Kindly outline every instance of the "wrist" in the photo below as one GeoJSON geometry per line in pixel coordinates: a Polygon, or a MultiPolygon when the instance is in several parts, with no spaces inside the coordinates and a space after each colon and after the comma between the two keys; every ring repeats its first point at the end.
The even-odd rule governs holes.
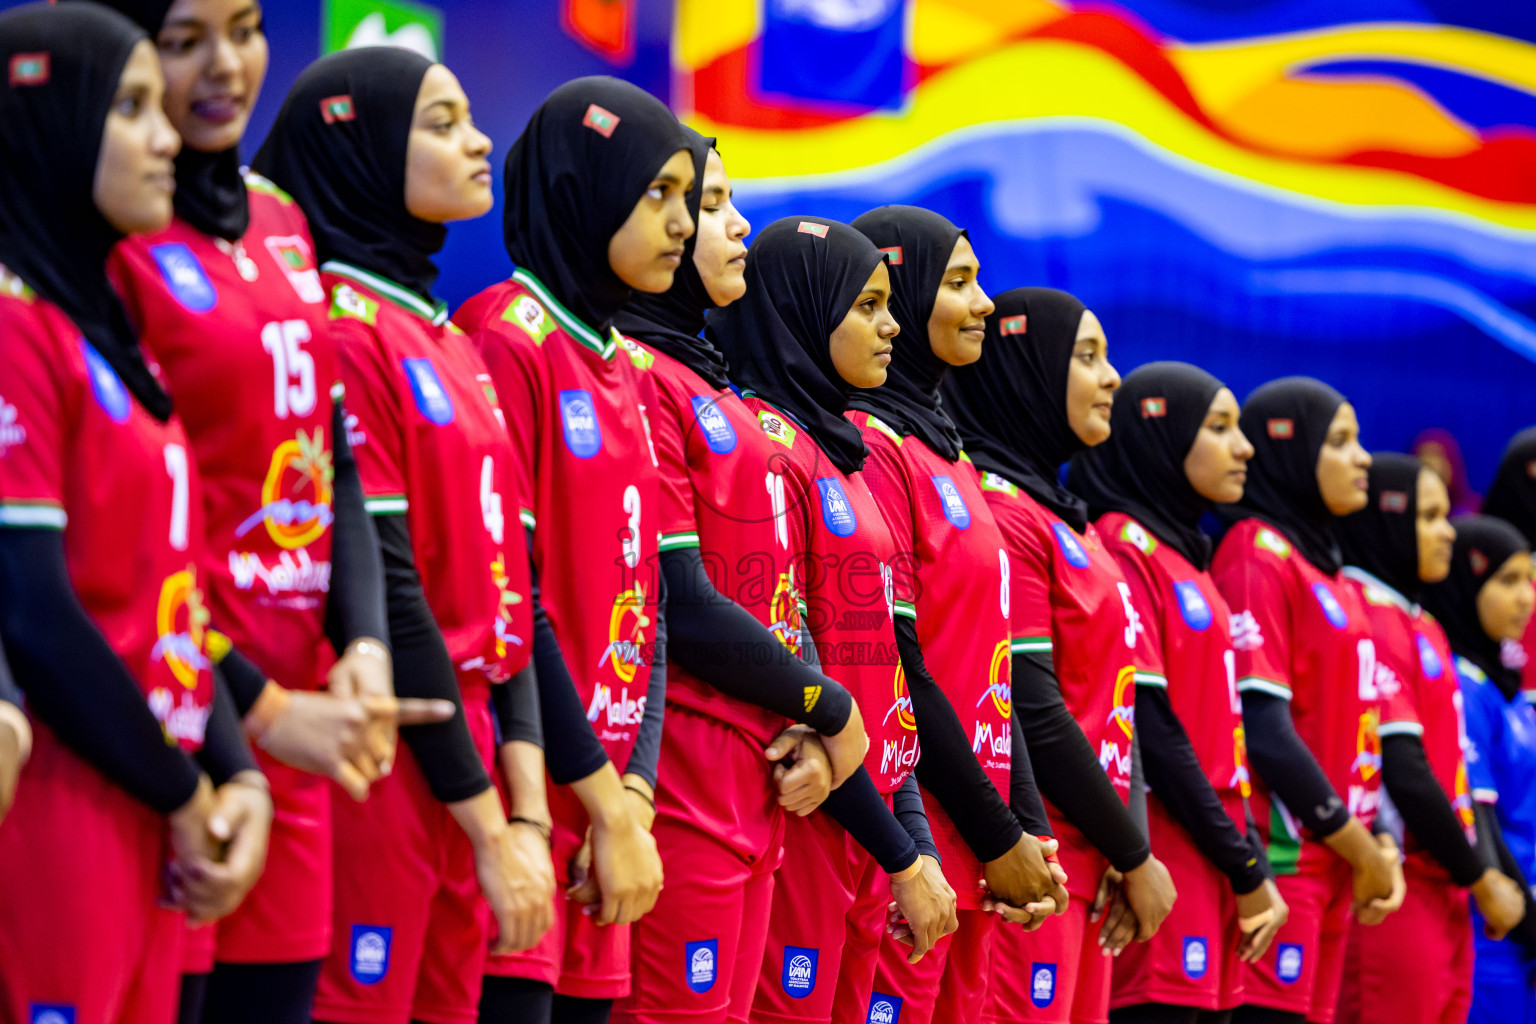
{"type": "Polygon", "coordinates": [[[224,785],[240,785],[260,790],[270,796],[271,790],[269,781],[263,772],[257,770],[248,769],[236,772],[224,785]]]}
{"type": "Polygon", "coordinates": [[[370,637],[360,637],[348,643],[344,651],[344,656],[356,656],[373,658],[387,666],[393,662],[388,646],[381,640],[370,637]]]}
{"type": "Polygon", "coordinates": [[[266,750],[268,738],[275,723],[287,710],[293,699],[293,694],[269,678],[255,702],[245,716],[243,722],[245,733],[259,746],[266,750]]]}
{"type": "Polygon", "coordinates": [[[918,876],[922,869],[922,856],[919,854],[914,857],[910,865],[890,875],[890,883],[894,885],[907,882],[918,876]]]}
{"type": "Polygon", "coordinates": [[[449,812],[478,851],[494,846],[506,832],[508,825],[501,811],[499,797],[493,788],[468,799],[448,804],[449,812]]]}
{"type": "Polygon", "coordinates": [[[8,702],[0,701],[0,727],[9,727],[16,739],[19,764],[24,765],[28,761],[32,747],[32,731],[25,713],[17,706],[8,702]]]}

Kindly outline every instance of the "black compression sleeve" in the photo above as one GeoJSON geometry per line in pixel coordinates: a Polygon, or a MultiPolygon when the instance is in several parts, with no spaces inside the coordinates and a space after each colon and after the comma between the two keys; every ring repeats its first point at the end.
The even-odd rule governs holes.
{"type": "Polygon", "coordinates": [[[68,746],[137,799],[164,814],[179,808],[194,794],[200,776],[195,762],[178,747],[168,743],[138,684],[81,606],[69,578],[61,532],[46,530],[0,529],[0,628],[17,684],[26,696],[28,708],[68,746]]]}
{"type": "Polygon", "coordinates": [[[646,697],[646,704],[636,740],[623,773],[639,775],[654,789],[657,783],[664,718],[667,673],[668,619],[668,598],[664,583],[658,590],[656,631],[646,697]]]}
{"type": "Polygon", "coordinates": [[[393,654],[395,691],[399,697],[434,698],[452,701],[458,710],[447,722],[400,727],[400,736],[410,747],[435,798],[445,804],[475,797],[492,785],[467,727],[456,671],[423,592],[404,515],[376,516],[386,587],[389,638],[393,654]]]}
{"type": "Polygon", "coordinates": [[[353,641],[365,637],[388,641],[388,620],[381,554],[374,523],[366,511],[358,467],[347,440],[343,403],[335,402],[332,423],[334,476],[332,499],[333,517],[330,587],[326,607],[325,632],[338,656],[353,641]]]}
{"type": "Polygon", "coordinates": [[[861,767],[830,795],[821,807],[870,853],[888,874],[894,874],[911,867],[918,855],[917,845],[886,804],[865,768],[861,767]]]}
{"type": "MultiPolygon", "coordinates": [[[[539,575],[530,555],[531,594],[534,627],[533,658],[538,680],[542,725],[545,738],[546,769],[552,781],[563,786],[583,779],[602,768],[609,760],[587,717],[547,613],[542,605],[539,575]]],[[[531,553],[532,537],[530,532],[527,542],[531,553]]]]}
{"type": "Polygon", "coordinates": [[[1268,859],[1266,847],[1254,817],[1250,802],[1245,797],[1244,802],[1247,840],[1253,856],[1257,859],[1259,867],[1265,878],[1274,881],[1276,877],[1274,870],[1268,859]]]}
{"type": "Polygon", "coordinates": [[[740,605],[720,594],[710,581],[698,547],[663,552],[660,562],[668,594],[669,658],[679,666],[729,696],[772,711],[826,735],[837,735],[847,723],[854,698],[845,688],[790,652],[766,627],[740,605]],[[806,694],[820,687],[820,696],[806,711],[806,694]]]}
{"type": "Polygon", "coordinates": [[[930,824],[915,775],[909,775],[893,795],[893,811],[902,828],[912,839],[919,854],[941,861],[932,834],[930,824]]]}
{"type": "Polygon", "coordinates": [[[1455,884],[1465,888],[1477,880],[1483,869],[1476,852],[1469,843],[1454,810],[1428,764],[1421,738],[1415,735],[1393,734],[1383,738],[1381,747],[1383,783],[1408,832],[1449,872],[1455,884]]]}
{"type": "Polygon", "coordinates": [[[1056,806],[1117,869],[1123,872],[1137,868],[1151,855],[1148,840],[1136,826],[1086,738],[1064,702],[1050,654],[1022,653],[1013,655],[1013,712],[1023,727],[1040,792],[1056,806]]]}
{"type": "Polygon", "coordinates": [[[214,686],[214,699],[205,733],[204,742],[196,758],[215,786],[222,785],[239,772],[260,770],[245,738],[240,716],[237,712],[231,695],[220,671],[216,667],[213,672],[214,686]]]}
{"type": "Polygon", "coordinates": [[[1141,748],[1141,734],[1139,729],[1133,729],[1131,737],[1131,767],[1127,808],[1132,821],[1143,835],[1150,835],[1148,818],[1147,797],[1147,786],[1141,748]]]}
{"type": "Polygon", "coordinates": [[[1224,807],[1195,754],[1186,731],[1173,710],[1166,689],[1159,686],[1137,686],[1134,730],[1141,736],[1140,751],[1146,779],[1152,793],[1192,837],[1201,853],[1228,879],[1235,893],[1246,894],[1261,886],[1264,876],[1244,831],[1240,831],[1224,807]]]}
{"type": "Polygon", "coordinates": [[[229,642],[227,638],[215,633],[211,636],[207,645],[212,660],[221,674],[228,689],[237,715],[243,719],[259,698],[268,680],[265,672],[229,642]]]}
{"type": "Polygon", "coordinates": [[[1504,866],[1500,856],[1502,837],[1495,806],[1480,802],[1474,802],[1473,811],[1477,840],[1475,848],[1481,867],[1485,870],[1489,868],[1502,871],[1504,866]]]}
{"type": "Polygon", "coordinates": [[[1335,791],[1310,751],[1296,733],[1287,699],[1251,690],[1243,695],[1243,716],[1248,755],[1252,767],[1297,819],[1318,839],[1323,839],[1344,827],[1350,819],[1348,807],[1335,791]]]}
{"type": "Polygon", "coordinates": [[[920,782],[938,801],[978,860],[986,863],[1004,855],[1017,844],[1024,831],[1003,797],[986,776],[971,747],[970,739],[950,702],[926,668],[913,619],[897,615],[895,624],[897,646],[917,727],[922,754],[915,769],[920,782]]]}
{"type": "Polygon", "coordinates": [[[1011,746],[1010,807],[1026,833],[1037,837],[1055,835],[1043,802],[1035,778],[1027,743],[1024,737],[1023,727],[1017,714],[1012,714],[1010,718],[1011,746]]]}
{"type": "Polygon", "coordinates": [[[544,744],[540,712],[538,685],[535,668],[531,663],[504,683],[491,686],[492,705],[497,721],[500,743],[519,741],[531,743],[542,748],[544,744]]]}
{"type": "Polygon", "coordinates": [[[23,700],[20,690],[16,685],[5,657],[3,646],[0,646],[0,700],[18,707],[22,705],[23,700]]]}
{"type": "Polygon", "coordinates": [[[1509,933],[1509,937],[1519,943],[1528,956],[1536,956],[1536,902],[1533,898],[1530,883],[1502,838],[1502,828],[1497,824],[1496,815],[1491,833],[1499,869],[1519,885],[1524,896],[1525,915],[1521,922],[1509,933]]]}

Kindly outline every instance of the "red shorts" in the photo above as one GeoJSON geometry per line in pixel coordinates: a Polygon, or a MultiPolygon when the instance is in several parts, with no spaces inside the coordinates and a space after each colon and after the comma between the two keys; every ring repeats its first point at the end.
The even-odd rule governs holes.
{"type": "Polygon", "coordinates": [[[1215,1011],[1241,1005],[1243,970],[1237,955],[1237,905],[1228,880],[1201,854],[1188,833],[1155,798],[1147,800],[1151,846],[1170,871],[1179,897],[1156,935],[1148,942],[1132,942],[1113,963],[1112,1009],[1152,1002],[1215,1011]]]}
{"type": "Polygon", "coordinates": [[[1108,1017],[1111,967],[1097,943],[1101,924],[1087,921],[1091,897],[1081,899],[1074,891],[1066,914],[1053,917],[1032,933],[1015,926],[999,926],[993,938],[987,1004],[981,1019],[988,1024],[1067,1024],[1102,1024],[1108,1017]]]}
{"type": "Polygon", "coordinates": [[[1453,884],[1444,869],[1431,862],[1427,854],[1413,853],[1404,862],[1407,892],[1403,907],[1380,925],[1366,926],[1351,921],[1344,985],[1338,1004],[1337,1024],[1362,1024],[1367,1021],[1389,1020],[1399,1024],[1463,1024],[1471,1007],[1474,946],[1468,893],[1453,884]]]}
{"type": "Polygon", "coordinates": [[[16,802],[0,828],[0,1021],[4,1024],[170,1024],[176,1019],[184,927],[182,915],[158,908],[166,852],[164,820],[60,744],[47,727],[33,719],[34,749],[20,779],[16,802]]]}
{"type": "Polygon", "coordinates": [[[658,812],[653,831],[665,866],[666,884],[654,909],[632,927],[630,994],[613,1009],[612,1020],[621,1024],[685,1021],[703,1024],[748,1019],[767,944],[775,871],[783,854],[784,816],[775,799],[770,765],[756,741],[723,722],[668,705],[657,791],[658,812]]]}
{"type": "Polygon", "coordinates": [[[789,816],[786,822],[783,860],[776,875],[766,955],[763,959],[750,1019],[761,1024],[795,1021],[829,1022],[834,1019],[863,1021],[869,1002],[890,897],[888,875],[829,815],[818,812],[807,817],[789,816]]]}
{"type": "Polygon", "coordinates": [[[977,909],[958,910],[959,929],[943,939],[917,964],[906,963],[912,947],[884,935],[881,941],[879,963],[867,1018],[879,1021],[888,1015],[876,1011],[882,1000],[890,1005],[889,1024],[928,1024],[932,1022],[975,1021],[983,1011],[987,1000],[991,945],[998,922],[997,916],[977,909]]]}
{"type": "MultiPolygon", "coordinates": [[[[333,809],[335,907],[333,940],[322,970],[313,1013],[316,1019],[354,1024],[404,1024],[413,1019],[436,1024],[476,1024],[491,915],[479,888],[471,843],[445,806],[434,798],[407,744],[400,744],[392,775],[373,786],[368,801],[336,800],[333,809]]],[[[482,688],[465,687],[464,711],[468,727],[488,770],[492,770],[492,733],[487,698],[482,688]]]]}
{"type": "Polygon", "coordinates": [[[1289,918],[1260,962],[1244,966],[1244,1004],[1303,1014],[1317,1024],[1332,1024],[1342,981],[1352,898],[1352,876],[1348,863],[1330,853],[1326,860],[1304,861],[1301,873],[1280,876],[1276,882],[1289,907],[1289,918]]]}

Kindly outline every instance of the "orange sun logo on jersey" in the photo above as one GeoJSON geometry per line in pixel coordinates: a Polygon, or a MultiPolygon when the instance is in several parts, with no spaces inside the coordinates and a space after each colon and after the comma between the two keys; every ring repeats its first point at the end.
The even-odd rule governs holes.
{"type": "Polygon", "coordinates": [[[1229,783],[1229,787],[1236,787],[1244,799],[1250,798],[1251,792],[1251,782],[1249,770],[1246,761],[1246,743],[1244,727],[1240,724],[1233,729],[1234,751],[1234,772],[1229,783]]]}
{"type": "Polygon", "coordinates": [[[203,602],[203,595],[197,584],[195,567],[189,565],[187,569],[173,574],[162,582],[156,614],[157,639],[151,653],[152,660],[165,662],[175,679],[185,688],[190,690],[197,688],[200,673],[210,667],[204,652],[204,638],[210,615],[203,602]]]}
{"type": "Polygon", "coordinates": [[[801,599],[794,577],[794,570],[792,565],[786,572],[780,574],[770,602],[769,615],[769,629],[785,648],[797,656],[801,652],[803,624],[800,607],[801,599]]]}
{"type": "Polygon", "coordinates": [[[645,596],[642,588],[637,584],[634,588],[621,592],[614,600],[610,618],[610,639],[601,659],[610,662],[620,682],[626,684],[634,680],[639,667],[643,664],[644,631],[651,621],[645,614],[645,596]]]}
{"type": "Polygon", "coordinates": [[[512,608],[522,603],[523,597],[509,587],[510,581],[505,571],[506,567],[504,556],[498,551],[496,558],[491,564],[492,577],[498,589],[499,597],[497,618],[494,625],[495,633],[495,650],[497,658],[506,658],[508,642],[521,646],[524,641],[512,632],[512,608]]]}
{"type": "Polygon", "coordinates": [[[901,728],[907,731],[916,731],[916,725],[910,698],[907,693],[906,681],[903,667],[898,660],[893,681],[894,698],[893,703],[887,711],[881,723],[888,722],[892,715],[895,715],[901,728]]]}
{"type": "Polygon", "coordinates": [[[1011,717],[1011,665],[1010,642],[1004,639],[994,649],[989,667],[989,687],[977,702],[977,708],[989,696],[1000,717],[1005,721],[1009,721],[1011,717]],[[1002,678],[1005,674],[1010,675],[1009,679],[1002,678]]]}
{"type": "Polygon", "coordinates": [[[1359,775],[1362,781],[1369,781],[1379,772],[1381,765],[1381,746],[1378,731],[1379,714],[1377,708],[1371,708],[1360,715],[1357,730],[1357,753],[1350,771],[1359,775]]]}
{"type": "Polygon", "coordinates": [[[295,439],[282,442],[274,452],[262,487],[261,508],[241,523],[234,533],[238,539],[260,524],[264,524],[269,536],[279,547],[290,550],[302,548],[319,538],[334,520],[331,505],[334,474],[331,451],[325,444],[322,428],[316,427],[312,438],[300,430],[295,439]]]}
{"type": "Polygon", "coordinates": [[[1106,721],[1116,723],[1127,739],[1132,738],[1134,723],[1134,666],[1128,665],[1119,670],[1113,692],[1114,707],[1106,721]]]}

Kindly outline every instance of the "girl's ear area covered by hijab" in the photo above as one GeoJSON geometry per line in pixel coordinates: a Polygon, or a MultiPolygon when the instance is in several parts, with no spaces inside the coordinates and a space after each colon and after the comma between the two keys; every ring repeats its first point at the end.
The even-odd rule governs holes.
{"type": "Polygon", "coordinates": [[[1530,427],[1516,434],[1507,445],[1492,483],[1483,502],[1483,513],[1509,521],[1528,538],[1536,538],[1536,427],[1530,427]]]}
{"type": "Polygon", "coordinates": [[[121,237],[94,204],[94,179],[109,111],[133,49],[146,35],[123,15],[97,5],[32,3],[0,13],[0,65],[10,70],[0,82],[0,238],[0,265],[66,314],[149,413],[164,422],[172,413],[172,402],[146,364],[136,334],[105,270],[107,256],[121,237]]]}
{"type": "Polygon", "coordinates": [[[760,231],[752,246],[745,270],[746,294],[729,306],[709,313],[707,335],[726,357],[732,381],[786,412],[813,437],[827,457],[846,474],[859,470],[867,453],[859,430],[843,416],[851,388],[838,374],[831,359],[830,338],[854,305],[883,256],[866,236],[843,223],[815,217],[786,217],[760,231]]]}
{"type": "Polygon", "coordinates": [[[321,57],[297,78],[252,166],[294,197],[307,217],[319,259],[345,262],[386,278],[429,300],[438,271],[431,258],[446,242],[446,227],[414,217],[405,205],[405,174],[416,102],[431,61],[406,49],[380,46],[348,50],[321,57]]]}
{"type": "Polygon", "coordinates": [[[970,366],[953,368],[942,384],[945,408],[959,429],[969,456],[978,468],[1007,478],[1079,532],[1087,528],[1088,503],[1057,483],[1060,465],[1084,447],[1069,423],[1066,407],[1067,377],[1085,305],[1070,293],[1048,288],[1016,288],[993,297],[996,309],[987,319],[981,359],[970,366]]]}
{"type": "Polygon", "coordinates": [[[1456,532],[1449,576],[1442,582],[1425,588],[1423,603],[1443,627],[1454,651],[1474,664],[1499,686],[1506,699],[1514,699],[1521,689],[1521,670],[1503,665],[1501,645],[1484,630],[1477,607],[1478,596],[1485,584],[1516,553],[1531,550],[1528,541],[1516,528],[1503,520],[1484,515],[1463,515],[1451,519],[1456,532]]]}
{"type": "Polygon", "coordinates": [[[538,278],[566,309],[593,328],[602,330],[631,299],[632,292],[609,266],[608,244],[629,216],[663,165],[679,150],[692,150],[692,139],[666,105],[631,83],[602,75],[574,79],[554,90],[535,112],[507,155],[504,168],[503,228],[506,247],[513,262],[538,278]]]}

